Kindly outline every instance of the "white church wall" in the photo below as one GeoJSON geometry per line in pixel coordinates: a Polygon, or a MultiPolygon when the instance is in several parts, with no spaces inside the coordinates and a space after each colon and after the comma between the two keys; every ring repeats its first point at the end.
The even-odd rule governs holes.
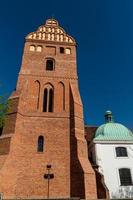
{"type": "Polygon", "coordinates": [[[94,146],[92,142],[89,147],[89,150],[88,155],[91,160],[92,163],[95,164],[96,164],[96,148],[95,150],[94,146]]]}
{"type": "MultiPolygon", "coordinates": [[[[113,198],[129,198],[133,197],[133,186],[120,186],[119,169],[122,168],[129,168],[131,172],[132,180],[133,182],[133,144],[96,144],[94,145],[95,147],[96,159],[96,163],[99,167],[99,171],[104,175],[105,183],[108,189],[109,189],[110,197],[113,198]],[[115,148],[118,147],[126,147],[127,149],[128,156],[126,157],[118,157],[116,156],[116,152],[115,148]]],[[[95,160],[95,155],[94,158],[95,160]]]]}

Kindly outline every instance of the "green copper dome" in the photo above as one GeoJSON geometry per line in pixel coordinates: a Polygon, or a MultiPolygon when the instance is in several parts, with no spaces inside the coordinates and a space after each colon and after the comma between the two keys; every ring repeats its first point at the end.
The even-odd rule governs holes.
{"type": "Polygon", "coordinates": [[[101,125],[96,131],[94,139],[94,141],[128,141],[133,142],[133,135],[131,131],[127,128],[121,124],[119,123],[115,123],[113,120],[112,113],[111,111],[107,111],[105,114],[105,124],[101,125]]]}

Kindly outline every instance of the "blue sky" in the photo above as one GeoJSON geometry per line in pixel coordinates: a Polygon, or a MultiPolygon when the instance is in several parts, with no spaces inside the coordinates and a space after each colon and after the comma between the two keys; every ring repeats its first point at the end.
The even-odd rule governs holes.
{"type": "Polygon", "coordinates": [[[133,0],[86,0],[82,1],[70,0],[65,1],[57,0],[46,1],[44,0],[26,0],[21,1],[15,0],[6,0],[1,2],[0,7],[0,82],[2,85],[0,93],[6,93],[10,94],[16,86],[17,77],[21,64],[22,53],[23,51],[24,38],[28,33],[37,29],[37,27],[44,23],[47,18],[51,18],[53,16],[66,31],[76,39],[78,45],[77,52],[79,84],[80,92],[84,107],[85,123],[92,125],[99,125],[104,122],[103,114],[107,109],[112,110],[116,122],[120,122],[133,129],[133,0]]]}

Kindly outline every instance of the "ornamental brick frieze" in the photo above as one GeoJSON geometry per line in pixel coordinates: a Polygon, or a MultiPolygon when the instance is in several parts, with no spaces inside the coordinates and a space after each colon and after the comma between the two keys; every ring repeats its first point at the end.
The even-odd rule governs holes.
{"type": "Polygon", "coordinates": [[[41,40],[50,42],[51,40],[52,44],[54,42],[61,42],[66,43],[75,44],[75,42],[74,38],[73,38],[66,33],[64,29],[60,27],[57,21],[53,19],[48,19],[46,22],[46,24],[41,26],[37,29],[38,30],[27,35],[26,39],[34,40],[38,41],[40,41],[38,40],[43,41],[41,40]]]}

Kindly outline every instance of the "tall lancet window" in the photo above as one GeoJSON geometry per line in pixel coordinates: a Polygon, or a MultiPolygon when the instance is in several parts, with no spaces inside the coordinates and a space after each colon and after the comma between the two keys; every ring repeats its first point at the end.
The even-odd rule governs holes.
{"type": "Polygon", "coordinates": [[[37,151],[39,152],[43,152],[44,150],[44,137],[43,136],[39,136],[38,138],[38,142],[37,151]]]}
{"type": "Polygon", "coordinates": [[[43,112],[47,112],[47,105],[48,93],[48,89],[46,88],[44,89],[44,93],[43,106],[43,112]]]}
{"type": "Polygon", "coordinates": [[[50,89],[49,92],[49,103],[48,112],[53,112],[53,89],[50,89]]]}
{"type": "Polygon", "coordinates": [[[53,106],[54,92],[53,87],[49,84],[45,86],[43,100],[43,112],[53,112],[53,106]]]}

